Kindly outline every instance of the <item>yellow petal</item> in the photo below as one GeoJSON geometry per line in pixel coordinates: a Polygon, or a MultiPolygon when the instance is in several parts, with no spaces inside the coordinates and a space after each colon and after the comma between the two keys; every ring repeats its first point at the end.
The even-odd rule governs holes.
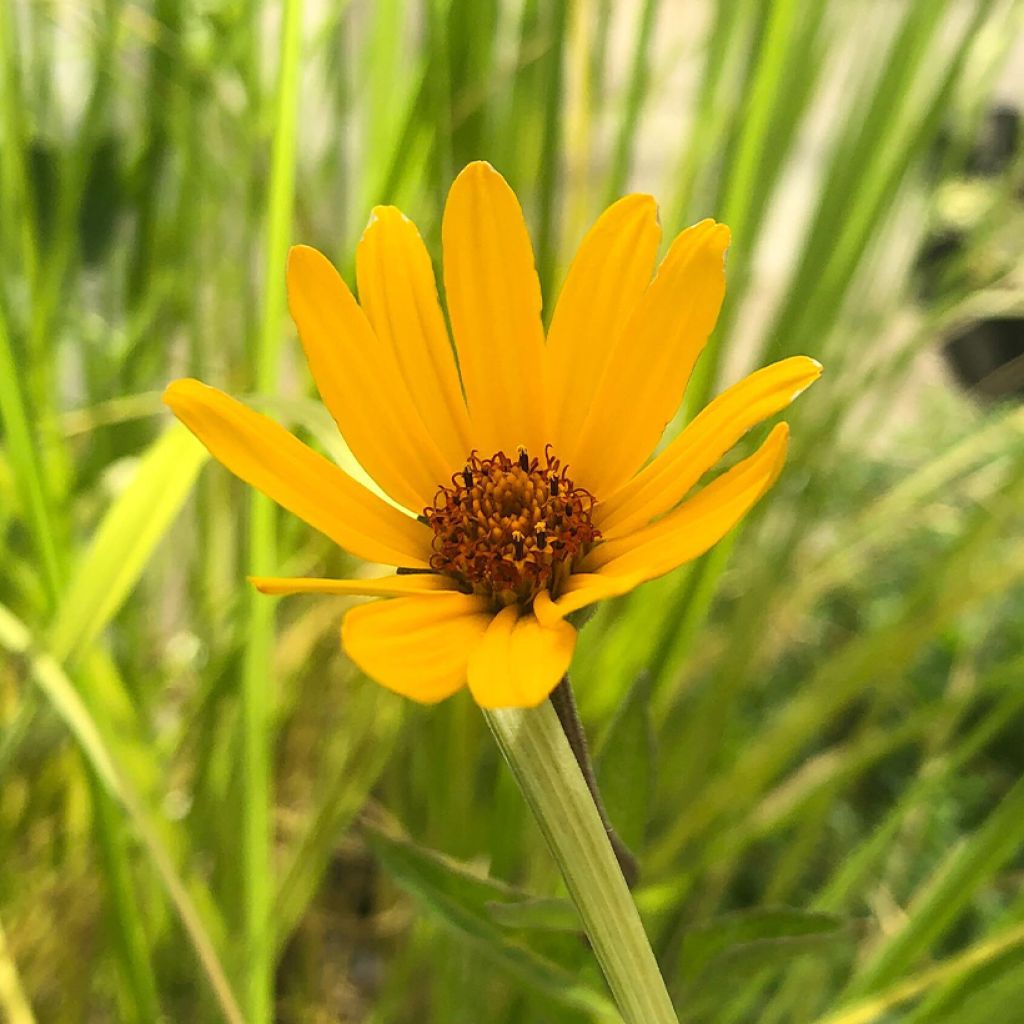
{"type": "Polygon", "coordinates": [[[707,219],[681,233],[674,242],[610,356],[576,446],[570,476],[600,499],[625,483],[648,458],[679,405],[694,364],[714,326],[724,294],[724,254],[729,242],[729,230],[724,226],[707,219]]]}
{"type": "Polygon", "coordinates": [[[324,457],[313,451],[269,418],[255,412],[224,394],[193,379],[174,381],[163,394],[165,403],[227,469],[352,553],[369,561],[423,568],[429,564],[431,533],[427,528],[377,497],[324,457]]]}
{"type": "Polygon", "coordinates": [[[382,578],[372,579],[291,578],[250,576],[249,581],[259,592],[270,595],[287,595],[303,593],[376,597],[393,597],[417,594],[444,594],[458,590],[457,584],[450,578],[432,574],[411,574],[407,575],[390,575],[382,578]]]}
{"type": "Polygon", "coordinates": [[[508,606],[495,616],[481,642],[475,646],[469,658],[468,679],[470,689],[477,703],[485,708],[518,707],[534,707],[546,699],[568,669],[576,641],[576,630],[567,622],[557,621],[549,627],[543,626],[532,613],[521,617],[516,606],[508,606]]]}
{"type": "Polygon", "coordinates": [[[334,267],[318,250],[298,245],[290,250],[287,273],[289,306],[299,332],[309,365],[320,394],[354,455],[371,477],[396,501],[417,513],[433,502],[438,486],[447,482],[458,464],[450,464],[443,456],[420,417],[391,349],[376,338],[365,316],[334,267]]]}
{"type": "Polygon", "coordinates": [[[822,368],[816,360],[795,355],[755,372],[728,389],[712,401],[658,457],[616,493],[600,503],[595,512],[595,521],[606,540],[624,536],[673,508],[709,469],[753,426],[785,408],[820,376],[822,368]]]}
{"type": "Polygon", "coordinates": [[[353,661],[372,679],[395,692],[425,703],[433,703],[448,696],[466,684],[468,658],[483,636],[492,617],[482,597],[452,593],[426,596],[401,597],[354,607],[348,611],[343,621],[341,633],[343,647],[353,661]]]}
{"type": "Polygon", "coordinates": [[[520,443],[539,456],[548,440],[543,423],[544,338],[541,317],[541,294],[528,235],[519,202],[505,180],[486,162],[468,164],[452,185],[444,212],[442,228],[444,279],[449,313],[473,429],[474,444],[486,457],[499,450],[512,454],[520,443]]]}
{"type": "Polygon", "coordinates": [[[640,582],[629,576],[611,576],[599,573],[578,573],[571,576],[557,600],[552,600],[548,592],[542,592],[534,599],[534,613],[541,625],[551,628],[571,613],[596,602],[620,595],[633,589],[640,582]]]}
{"type": "Polygon", "coordinates": [[[653,274],[660,237],[656,203],[651,196],[637,194],[624,197],[608,208],[585,236],[571,264],[555,308],[547,339],[547,421],[556,454],[573,469],[576,443],[611,352],[622,343],[622,335],[653,274]]]}
{"type": "Polygon", "coordinates": [[[697,494],[661,520],[627,537],[600,544],[580,563],[580,571],[630,579],[636,584],[659,576],[701,555],[721,539],[774,483],[784,463],[788,438],[788,426],[783,422],[774,428],[758,451],[700,490],[697,494]]]}
{"type": "Polygon", "coordinates": [[[449,463],[460,467],[472,448],[469,418],[462,393],[449,336],[438,301],[437,290],[429,254],[414,224],[393,206],[376,207],[355,253],[359,300],[378,339],[391,350],[417,410],[449,463]]]}

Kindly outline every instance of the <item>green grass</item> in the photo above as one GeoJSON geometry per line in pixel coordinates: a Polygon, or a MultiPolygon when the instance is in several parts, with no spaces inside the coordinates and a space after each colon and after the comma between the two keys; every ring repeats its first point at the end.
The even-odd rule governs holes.
{"type": "Polygon", "coordinates": [[[1020,657],[1024,637],[1024,420],[1018,407],[985,405],[958,392],[935,369],[944,334],[989,312],[1020,312],[1021,154],[985,186],[986,203],[926,306],[915,301],[910,270],[936,205],[937,178],[959,175],[1024,14],[1017,0],[795,3],[791,0],[737,0],[694,13],[677,5],[446,0],[342,4],[37,3],[0,4],[0,884],[0,1018],[11,1022],[357,1020],[375,1024],[614,1020],[609,995],[541,838],[477,710],[465,693],[432,710],[409,705],[362,678],[338,649],[341,599],[256,599],[243,580],[248,571],[345,574],[354,561],[228,478],[165,414],[157,397],[169,379],[191,373],[253,400],[351,468],[351,458],[316,401],[284,309],[284,252],[298,240],[326,250],[351,282],[354,248],[374,202],[395,202],[417,221],[436,261],[444,193],[467,160],[490,158],[523,198],[549,309],[576,242],[606,201],[631,188],[659,196],[666,236],[708,214],[733,226],[726,310],[687,398],[687,413],[756,364],[800,351],[821,359],[827,373],[792,412],[793,453],[779,485],[742,527],[703,560],[601,608],[581,636],[573,676],[611,814],[641,859],[639,905],[682,1022],[988,1022],[1020,1004],[1024,935],[1020,657]]]}

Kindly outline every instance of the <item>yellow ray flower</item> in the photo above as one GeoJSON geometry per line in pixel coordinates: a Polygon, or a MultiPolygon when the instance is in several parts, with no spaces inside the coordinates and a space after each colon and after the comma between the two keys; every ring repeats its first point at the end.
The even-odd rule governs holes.
{"type": "Polygon", "coordinates": [[[722,305],[728,228],[708,219],[679,234],[654,274],[660,232],[653,198],[631,194],[612,205],[589,231],[571,265],[545,340],[538,280],[521,208],[508,184],[488,163],[476,162],[459,174],[448,196],[442,227],[444,282],[458,365],[453,355],[428,254],[414,225],[393,207],[376,208],[357,250],[358,303],[328,259],[309,247],[294,247],[288,265],[288,302],[320,394],[359,463],[406,513],[378,497],[267,418],[196,380],[175,381],[164,394],[170,408],[227,468],[360,558],[397,567],[397,573],[372,580],[254,579],[264,593],[327,593],[389,598],[349,609],[342,626],[343,648],[367,674],[389,688],[423,702],[442,700],[466,684],[483,707],[534,706],[546,698],[568,668],[577,634],[567,615],[601,599],[623,593],[700,555],[725,535],[774,482],[785,459],[788,428],[779,423],[758,450],[688,498],[691,488],[748,429],[781,410],[818,377],[822,367],[806,356],[788,358],[756,372],[718,396],[655,459],[650,457],[679,401],[722,305]]]}

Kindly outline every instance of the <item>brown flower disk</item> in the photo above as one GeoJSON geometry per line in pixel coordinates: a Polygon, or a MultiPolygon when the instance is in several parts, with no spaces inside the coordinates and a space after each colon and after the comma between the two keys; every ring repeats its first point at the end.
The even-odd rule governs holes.
{"type": "Polygon", "coordinates": [[[452,476],[452,486],[439,488],[434,505],[423,512],[434,532],[432,568],[459,581],[466,590],[493,597],[498,604],[527,603],[543,589],[556,591],[570,572],[572,560],[584,553],[601,535],[591,522],[594,500],[587,490],[575,487],[558,461],[547,447],[543,462],[521,448],[515,461],[501,451],[483,460],[474,450],[461,473],[452,476]]]}

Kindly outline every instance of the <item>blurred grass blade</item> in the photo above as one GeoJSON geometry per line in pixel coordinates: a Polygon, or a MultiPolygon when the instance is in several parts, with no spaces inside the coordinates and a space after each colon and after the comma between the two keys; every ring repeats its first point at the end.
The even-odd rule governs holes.
{"type": "Polygon", "coordinates": [[[0,923],[0,1008],[3,1012],[8,1024],[36,1024],[36,1020],[20,979],[17,968],[7,942],[2,923],[0,923]]]}
{"type": "Polygon", "coordinates": [[[343,755],[335,760],[332,769],[333,777],[328,783],[317,809],[282,875],[274,905],[277,944],[279,951],[299,924],[318,888],[337,846],[338,838],[360,811],[392,755],[400,733],[401,715],[398,709],[385,705],[362,717],[353,727],[360,729],[360,735],[347,738],[343,755]]]}
{"type": "Polygon", "coordinates": [[[0,299],[0,420],[4,428],[4,441],[29,528],[32,533],[42,573],[50,594],[56,594],[60,590],[63,574],[53,509],[39,455],[39,446],[32,433],[23,392],[24,375],[19,371],[5,317],[3,303],[0,299]]]}
{"type": "Polygon", "coordinates": [[[157,831],[151,824],[140,800],[112,757],[92,716],[53,655],[36,647],[28,629],[4,607],[0,606],[0,645],[13,655],[23,660],[33,679],[76,740],[88,762],[107,792],[122,805],[131,820],[164,887],[179,916],[226,1019],[233,1024],[243,1024],[243,1018],[215,949],[184,884],[176,872],[171,855],[164,847],[157,831]]]}
{"type": "Polygon", "coordinates": [[[860,1000],[855,1004],[828,1014],[818,1019],[815,1024],[869,1024],[887,1018],[889,1011],[941,984],[955,980],[974,971],[981,970],[997,958],[1024,946],[1024,924],[1018,924],[971,946],[956,956],[895,983],[876,995],[860,1000]]]}
{"type": "MultiPolygon", "coordinates": [[[[247,1024],[269,1024],[273,1017],[275,923],[271,913],[274,889],[271,849],[273,838],[271,817],[274,732],[272,727],[273,655],[276,603],[252,591],[248,596],[246,643],[242,668],[242,703],[241,730],[243,766],[239,777],[242,812],[242,879],[245,964],[245,1003],[247,1024]]],[[[278,50],[278,62],[271,128],[271,164],[265,208],[265,228],[263,301],[252,361],[255,390],[270,395],[277,390],[285,302],[285,267],[291,232],[295,188],[300,70],[302,52],[303,0],[284,0],[278,50]]],[[[253,574],[274,573],[277,563],[276,507],[258,492],[250,498],[248,569],[253,574]]]]}
{"type": "Polygon", "coordinates": [[[910,904],[904,926],[887,937],[857,973],[847,993],[851,997],[861,996],[895,980],[929,951],[967,909],[979,888],[990,881],[999,868],[1015,857],[1024,845],[1024,779],[1020,779],[1012,788],[972,837],[948,856],[910,904]]]}
{"type": "Polygon", "coordinates": [[[631,56],[628,83],[612,153],[605,194],[605,205],[609,205],[622,195],[627,187],[632,157],[636,147],[636,140],[645,101],[647,99],[651,57],[650,53],[652,37],[660,5],[660,0],[644,0],[636,16],[637,22],[631,56]]]}
{"type": "Polygon", "coordinates": [[[106,627],[135,586],[153,552],[182,507],[207,456],[206,451],[180,424],[169,428],[142,457],[130,483],[113,502],[83,554],[62,597],[50,635],[49,648],[58,661],[74,660],[106,627]]]}

